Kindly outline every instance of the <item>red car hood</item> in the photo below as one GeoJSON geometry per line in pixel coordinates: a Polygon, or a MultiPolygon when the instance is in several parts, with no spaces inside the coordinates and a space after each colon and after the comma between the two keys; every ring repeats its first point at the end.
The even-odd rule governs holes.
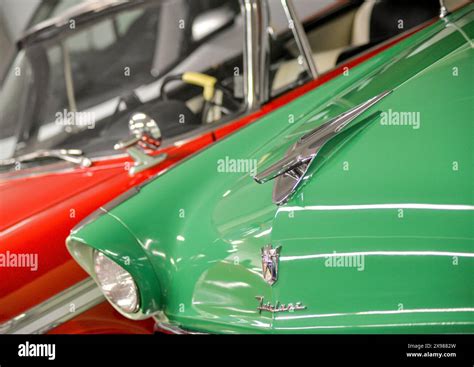
{"type": "Polygon", "coordinates": [[[73,169],[67,172],[55,173],[0,181],[0,233],[14,225],[24,221],[33,216],[68,199],[69,198],[111,179],[117,176],[126,174],[122,164],[110,166],[102,166],[86,169],[73,169]]]}

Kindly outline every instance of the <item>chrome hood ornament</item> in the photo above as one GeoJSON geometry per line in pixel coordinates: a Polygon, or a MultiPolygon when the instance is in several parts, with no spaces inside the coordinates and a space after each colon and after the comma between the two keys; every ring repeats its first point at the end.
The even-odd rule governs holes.
{"type": "Polygon", "coordinates": [[[278,270],[279,258],[281,249],[281,245],[273,249],[271,243],[261,249],[262,269],[262,274],[264,279],[268,284],[273,285],[277,281],[278,277],[278,270]]]}
{"type": "Polygon", "coordinates": [[[129,130],[134,137],[127,141],[121,141],[114,145],[114,150],[126,150],[128,154],[132,157],[135,163],[129,170],[129,174],[133,176],[137,173],[157,165],[167,158],[167,154],[165,153],[154,155],[153,152],[157,151],[161,147],[162,141],[162,136],[161,131],[157,123],[149,116],[143,113],[135,113],[131,118],[129,122],[129,130]]]}
{"type": "Polygon", "coordinates": [[[389,90],[378,95],[342,114],[332,119],[299,138],[295,144],[289,149],[284,158],[280,160],[254,177],[255,182],[262,184],[276,178],[273,191],[273,200],[275,204],[280,205],[286,203],[301,183],[305,176],[309,167],[325,144],[342,132],[355,125],[351,123],[364,112],[377,103],[393,91],[389,90]]]}

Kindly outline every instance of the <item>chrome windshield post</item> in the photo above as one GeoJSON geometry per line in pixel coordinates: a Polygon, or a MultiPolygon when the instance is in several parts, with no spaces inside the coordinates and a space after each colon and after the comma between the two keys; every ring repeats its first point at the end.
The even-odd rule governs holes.
{"type": "Polygon", "coordinates": [[[306,70],[313,80],[318,77],[318,74],[315,62],[313,58],[312,51],[307,37],[302,24],[298,18],[294,5],[292,0],[281,0],[282,5],[286,15],[289,25],[289,26],[292,31],[299,50],[302,58],[305,65],[306,70]]]}
{"type": "Polygon", "coordinates": [[[243,73],[244,81],[243,89],[245,102],[248,110],[254,110],[264,103],[269,99],[269,72],[270,56],[269,13],[267,0],[241,0],[241,10],[244,21],[244,69],[243,73]]]}
{"type": "Polygon", "coordinates": [[[61,43],[62,59],[63,63],[66,91],[68,102],[70,112],[77,112],[77,105],[75,97],[74,85],[71,65],[70,54],[65,41],[61,43]]]}
{"type": "Polygon", "coordinates": [[[440,13],[439,17],[441,18],[445,18],[449,13],[449,12],[446,6],[445,7],[445,2],[444,0],[440,0],[440,13]]]}

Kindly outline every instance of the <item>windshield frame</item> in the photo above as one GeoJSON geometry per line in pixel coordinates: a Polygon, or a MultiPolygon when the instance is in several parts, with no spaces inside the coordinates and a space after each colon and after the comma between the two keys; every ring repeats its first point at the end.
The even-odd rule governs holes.
{"type": "MultiPolygon", "coordinates": [[[[74,92],[71,93],[72,85],[68,85],[68,74],[70,81],[71,69],[64,57],[67,52],[65,49],[66,40],[82,31],[86,30],[107,19],[114,20],[114,16],[138,9],[143,9],[173,2],[173,0],[146,0],[138,2],[128,3],[124,6],[120,7],[116,6],[106,11],[101,11],[99,15],[89,16],[85,18],[72,29],[67,26],[65,32],[58,33],[53,37],[42,35],[41,41],[35,40],[34,42],[20,43],[21,51],[28,53],[35,53],[35,61],[39,59],[38,54],[43,58],[47,58],[46,53],[52,45],[60,47],[62,51],[61,64],[65,71],[65,78],[60,82],[66,84],[67,97],[69,109],[74,110],[75,103],[74,92]]],[[[22,154],[32,152],[37,148],[37,142],[38,130],[42,125],[31,119],[22,121],[14,155],[22,154]]],[[[154,76],[153,83],[159,80],[183,60],[181,56],[173,63],[163,69],[159,75],[154,76]]],[[[192,47],[186,46],[185,53],[187,56],[203,44],[209,41],[209,36],[197,42],[192,41],[192,47]]],[[[42,69],[38,74],[40,75],[49,76],[48,62],[36,66],[42,69]]],[[[101,152],[96,156],[111,155],[119,155],[123,152],[115,152],[111,146],[110,150],[105,150],[101,152]]],[[[38,83],[42,86],[38,89],[44,89],[47,82],[46,76],[44,82],[38,83]]],[[[39,120],[43,120],[40,115],[42,111],[36,111],[35,116],[39,116],[39,120]]],[[[37,93],[39,99],[42,93],[37,93]]],[[[135,90],[135,87],[129,91],[135,90]]]]}

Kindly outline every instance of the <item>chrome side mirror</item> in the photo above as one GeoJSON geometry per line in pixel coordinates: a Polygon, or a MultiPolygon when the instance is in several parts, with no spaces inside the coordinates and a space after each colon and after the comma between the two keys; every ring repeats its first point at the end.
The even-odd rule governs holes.
{"type": "Polygon", "coordinates": [[[153,155],[153,152],[158,150],[162,142],[162,138],[161,131],[157,123],[149,116],[143,113],[135,113],[131,118],[129,122],[129,130],[134,137],[129,140],[118,142],[114,147],[115,150],[126,150],[128,154],[132,157],[135,163],[129,172],[132,175],[152,167],[162,162],[168,156],[165,154],[153,155]]]}

